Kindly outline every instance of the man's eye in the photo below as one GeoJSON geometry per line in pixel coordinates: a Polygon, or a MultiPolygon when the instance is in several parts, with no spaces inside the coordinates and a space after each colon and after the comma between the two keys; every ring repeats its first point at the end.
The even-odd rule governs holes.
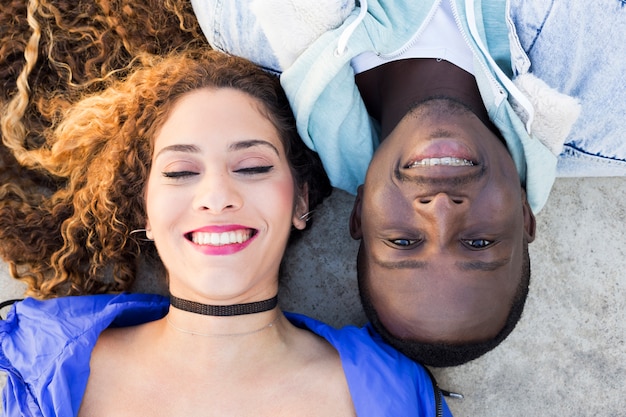
{"type": "Polygon", "coordinates": [[[464,243],[474,249],[483,249],[493,244],[493,241],[488,240],[484,239],[466,239],[468,240],[464,240],[464,243]]]}
{"type": "Polygon", "coordinates": [[[170,171],[166,172],[162,172],[163,177],[167,178],[176,179],[180,179],[189,177],[199,175],[197,172],[189,171],[170,171]]]}
{"type": "Polygon", "coordinates": [[[408,247],[414,245],[418,242],[418,240],[406,239],[395,239],[391,240],[392,245],[393,244],[400,247],[408,247]]]}
{"type": "Polygon", "coordinates": [[[240,173],[246,175],[250,175],[267,173],[273,169],[273,165],[269,165],[267,166],[257,166],[242,168],[235,170],[236,173],[240,173]]]}

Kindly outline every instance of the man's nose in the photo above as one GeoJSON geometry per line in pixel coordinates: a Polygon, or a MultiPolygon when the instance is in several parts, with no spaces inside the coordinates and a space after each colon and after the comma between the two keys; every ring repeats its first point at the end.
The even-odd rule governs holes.
{"type": "Polygon", "coordinates": [[[469,205],[466,197],[453,195],[445,192],[441,192],[432,195],[416,197],[413,203],[414,208],[423,218],[427,223],[425,226],[438,235],[438,237],[444,240],[449,239],[456,229],[456,225],[466,213],[469,205]]]}
{"type": "Polygon", "coordinates": [[[418,207],[432,208],[430,207],[440,207],[444,210],[447,206],[451,209],[462,210],[466,207],[466,197],[446,192],[438,192],[431,195],[423,195],[415,197],[415,205],[418,207]]]}
{"type": "Polygon", "coordinates": [[[196,190],[193,203],[194,209],[219,213],[225,210],[241,208],[243,201],[242,196],[240,191],[237,187],[235,181],[227,175],[217,175],[205,174],[205,178],[200,182],[196,190]]]}

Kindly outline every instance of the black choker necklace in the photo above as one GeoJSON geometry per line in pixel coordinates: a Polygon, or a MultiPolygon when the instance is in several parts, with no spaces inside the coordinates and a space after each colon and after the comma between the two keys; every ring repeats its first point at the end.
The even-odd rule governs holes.
{"type": "Polygon", "coordinates": [[[278,295],[266,300],[255,302],[241,304],[227,305],[209,305],[183,299],[170,295],[170,305],[178,309],[199,314],[213,316],[231,316],[251,314],[269,311],[277,306],[278,299],[278,295]]]}

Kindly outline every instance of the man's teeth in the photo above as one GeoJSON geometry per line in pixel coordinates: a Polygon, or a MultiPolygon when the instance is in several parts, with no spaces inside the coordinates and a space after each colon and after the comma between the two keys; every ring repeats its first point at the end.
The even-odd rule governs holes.
{"type": "Polygon", "coordinates": [[[472,161],[461,158],[451,157],[443,157],[441,158],[426,158],[422,160],[414,162],[408,165],[408,168],[423,166],[440,166],[438,165],[447,166],[473,166],[474,164],[472,161]]]}
{"type": "Polygon", "coordinates": [[[195,244],[202,245],[222,246],[223,245],[243,243],[249,239],[251,234],[249,230],[239,230],[220,233],[212,233],[196,232],[192,234],[191,239],[195,244]]]}

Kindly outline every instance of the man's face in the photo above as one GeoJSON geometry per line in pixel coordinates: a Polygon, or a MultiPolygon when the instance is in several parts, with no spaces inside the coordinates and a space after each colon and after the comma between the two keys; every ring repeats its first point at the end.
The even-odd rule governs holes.
{"type": "Polygon", "coordinates": [[[360,270],[364,273],[373,305],[383,325],[396,337],[421,341],[458,343],[485,340],[496,335],[503,326],[520,282],[524,238],[529,242],[534,239],[534,217],[526,201],[515,166],[505,146],[474,114],[452,101],[438,99],[424,102],[403,119],[382,143],[372,159],[364,185],[359,191],[351,223],[352,237],[363,239],[360,270]]]}

